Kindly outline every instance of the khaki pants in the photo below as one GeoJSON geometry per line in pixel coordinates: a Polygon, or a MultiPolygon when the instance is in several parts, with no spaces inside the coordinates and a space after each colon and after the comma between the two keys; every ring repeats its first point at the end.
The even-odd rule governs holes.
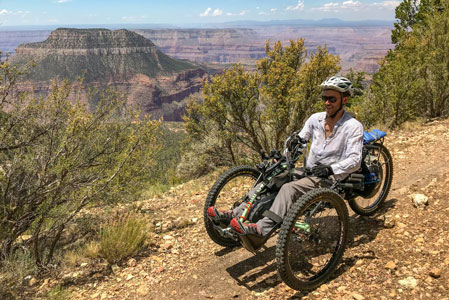
{"type": "MultiPolygon", "coordinates": [[[[295,176],[300,179],[289,182],[283,185],[275,198],[270,210],[282,218],[284,218],[291,205],[304,194],[313,189],[324,187],[330,187],[334,181],[332,175],[329,179],[312,176],[304,177],[303,171],[299,170],[295,170],[295,176]]],[[[276,224],[275,222],[267,217],[264,217],[256,223],[261,230],[262,235],[268,234],[276,224]]],[[[233,210],[234,216],[239,216],[243,213],[246,202],[241,204],[233,210]]],[[[259,186],[259,184],[252,189],[248,193],[249,198],[253,195],[259,186]]]]}

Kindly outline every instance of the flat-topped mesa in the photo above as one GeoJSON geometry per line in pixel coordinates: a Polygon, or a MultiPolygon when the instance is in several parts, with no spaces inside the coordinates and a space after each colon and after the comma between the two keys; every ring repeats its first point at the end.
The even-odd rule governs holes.
{"type": "Polygon", "coordinates": [[[79,29],[59,28],[51,33],[47,40],[40,42],[31,43],[20,45],[16,50],[16,54],[29,55],[46,55],[50,54],[55,55],[108,55],[112,54],[119,55],[124,55],[134,53],[138,53],[153,54],[157,52],[157,48],[152,41],[147,39],[140,35],[124,29],[112,31],[107,29],[79,29]]]}
{"type": "Polygon", "coordinates": [[[169,76],[190,70],[195,70],[200,67],[189,62],[171,58],[160,51],[152,41],[134,32],[124,29],[112,31],[107,29],[73,29],[61,28],[52,32],[46,41],[23,44],[18,47],[12,59],[14,63],[22,64],[32,60],[36,62],[36,67],[31,69],[26,78],[35,81],[49,81],[55,78],[74,80],[83,75],[85,83],[94,82],[118,82],[131,80],[136,74],[142,74],[152,78],[160,75],[169,76]]]}
{"type": "Polygon", "coordinates": [[[15,54],[11,59],[11,63],[22,65],[34,60],[36,64],[24,78],[23,90],[33,90],[36,94],[47,95],[53,79],[67,79],[78,84],[77,79],[83,78],[83,90],[81,94],[82,100],[89,101],[90,94],[89,87],[95,87],[99,89],[110,87],[127,96],[128,104],[138,106],[143,113],[150,113],[155,118],[163,117],[167,120],[180,120],[185,107],[185,98],[191,94],[199,91],[201,87],[201,79],[207,74],[201,67],[191,62],[172,58],[160,51],[152,41],[134,32],[122,29],[114,31],[103,29],[71,29],[63,28],[53,31],[45,41],[23,44],[18,47],[15,54]]]}

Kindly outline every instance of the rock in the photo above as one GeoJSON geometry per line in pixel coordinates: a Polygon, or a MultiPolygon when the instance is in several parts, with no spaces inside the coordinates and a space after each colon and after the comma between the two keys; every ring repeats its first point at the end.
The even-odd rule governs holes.
{"type": "Polygon", "coordinates": [[[132,274],[128,274],[127,278],[126,279],[127,281],[131,280],[134,276],[132,274]]]}
{"type": "Polygon", "coordinates": [[[424,243],[424,238],[422,237],[420,237],[416,239],[415,242],[418,243],[424,243]]]}
{"type": "Polygon", "coordinates": [[[37,279],[33,277],[29,280],[28,285],[28,286],[32,287],[32,286],[36,285],[37,281],[37,279]]]}
{"type": "Polygon", "coordinates": [[[150,290],[147,286],[143,285],[139,286],[136,291],[139,296],[147,296],[149,294],[150,290]]]}
{"type": "Polygon", "coordinates": [[[342,292],[346,290],[346,287],[344,286],[339,286],[337,289],[338,292],[342,292]]]}
{"type": "Polygon", "coordinates": [[[355,293],[354,292],[351,296],[356,300],[363,300],[365,299],[362,295],[355,293]]]}
{"type": "Polygon", "coordinates": [[[393,228],[395,226],[396,222],[395,218],[394,218],[390,215],[386,215],[384,219],[384,224],[382,225],[386,228],[393,228]]]}
{"type": "Polygon", "coordinates": [[[432,268],[429,273],[430,276],[434,278],[439,278],[441,275],[441,269],[437,268],[432,268]]]}
{"type": "Polygon", "coordinates": [[[113,272],[113,273],[117,273],[120,269],[120,267],[116,264],[115,264],[111,266],[111,268],[113,272]]]}
{"type": "Polygon", "coordinates": [[[397,194],[398,193],[401,195],[403,195],[407,193],[409,189],[407,187],[403,187],[403,188],[397,190],[397,194]]]}
{"type": "Polygon", "coordinates": [[[396,265],[395,262],[391,261],[389,261],[385,266],[385,268],[390,270],[394,270],[396,269],[396,265]]]}
{"type": "Polygon", "coordinates": [[[88,263],[84,262],[85,263],[81,263],[80,267],[87,267],[88,265],[88,263]]]}
{"type": "Polygon", "coordinates": [[[412,199],[413,205],[418,208],[421,207],[427,206],[429,204],[428,201],[428,197],[422,194],[413,194],[411,195],[412,199]]]}
{"type": "Polygon", "coordinates": [[[103,292],[100,297],[102,300],[107,298],[107,293],[105,292],[103,292]]]}
{"type": "Polygon", "coordinates": [[[155,273],[160,273],[164,272],[164,268],[163,267],[159,267],[155,269],[154,272],[155,273]]]}
{"type": "Polygon", "coordinates": [[[192,222],[195,223],[197,223],[199,219],[200,218],[195,218],[197,217],[193,218],[192,217],[192,222]]]}
{"type": "Polygon", "coordinates": [[[165,243],[161,246],[163,249],[168,250],[172,248],[173,248],[173,244],[171,242],[167,242],[165,243]]]}
{"type": "Polygon", "coordinates": [[[417,286],[418,282],[414,277],[408,276],[410,277],[404,278],[406,279],[399,280],[399,284],[404,287],[407,288],[415,288],[417,286]]]}
{"type": "Polygon", "coordinates": [[[29,276],[24,277],[22,281],[22,285],[26,286],[30,286],[29,285],[30,280],[33,278],[31,275],[27,275],[29,276]]]}
{"type": "Polygon", "coordinates": [[[133,258],[132,258],[128,260],[127,265],[130,267],[135,267],[137,263],[135,259],[133,258]]]}
{"type": "Polygon", "coordinates": [[[173,239],[173,237],[169,235],[164,235],[163,238],[165,240],[169,240],[173,239]]]}

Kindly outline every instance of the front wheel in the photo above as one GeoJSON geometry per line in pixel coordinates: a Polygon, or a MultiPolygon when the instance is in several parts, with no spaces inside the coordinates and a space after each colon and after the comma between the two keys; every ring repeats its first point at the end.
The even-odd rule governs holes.
{"type": "Polygon", "coordinates": [[[391,187],[393,175],[393,163],[391,155],[387,148],[381,144],[374,144],[369,146],[367,155],[364,158],[364,162],[367,166],[375,175],[371,180],[373,182],[365,182],[365,194],[349,200],[349,205],[354,212],[360,215],[366,216],[373,215],[380,207],[387,197],[391,187]]]}
{"type": "Polygon", "coordinates": [[[238,203],[242,202],[247,192],[252,188],[260,174],[258,170],[253,167],[244,165],[231,168],[219,177],[210,190],[206,199],[204,210],[204,219],[206,231],[211,239],[218,244],[225,247],[231,247],[240,245],[240,243],[230,238],[224,237],[217,231],[216,225],[208,218],[207,211],[209,207],[213,206],[218,210],[230,210],[238,203]]]}
{"type": "Polygon", "coordinates": [[[277,242],[276,251],[277,270],[283,281],[290,287],[296,290],[311,290],[326,281],[334,271],[341,259],[346,245],[349,222],[348,211],[342,198],[332,190],[320,188],[309,192],[298,199],[289,210],[282,224],[277,242]]]}

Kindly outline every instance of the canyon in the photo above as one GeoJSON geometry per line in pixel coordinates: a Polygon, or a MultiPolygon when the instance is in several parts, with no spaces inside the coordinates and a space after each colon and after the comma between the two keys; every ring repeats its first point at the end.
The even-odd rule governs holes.
{"type": "MultiPolygon", "coordinates": [[[[179,121],[185,110],[186,98],[191,95],[200,92],[202,79],[206,76],[220,71],[235,63],[241,63],[249,70],[254,70],[257,61],[265,56],[265,44],[280,40],[285,45],[292,39],[304,38],[307,49],[312,52],[320,45],[326,45],[330,53],[339,55],[343,73],[352,69],[373,74],[379,67],[378,63],[393,46],[390,39],[391,26],[381,25],[334,26],[328,25],[286,25],[281,24],[259,25],[250,24],[246,27],[232,26],[228,28],[189,28],[113,30],[105,29],[77,29],[61,28],[53,31],[43,30],[0,31],[0,52],[12,54],[11,62],[23,64],[33,59],[37,64],[21,86],[38,94],[49,93],[50,82],[55,79],[68,79],[73,82],[83,74],[85,84],[100,89],[108,86],[128,95],[128,103],[137,105],[145,114],[150,114],[155,118],[163,117],[166,121],[179,121]]],[[[85,89],[82,96],[87,99],[89,93],[85,89]]]]}
{"type": "MultiPolygon", "coordinates": [[[[304,38],[307,47],[311,52],[319,45],[326,45],[330,52],[340,56],[343,71],[347,71],[351,68],[373,74],[378,68],[378,63],[393,46],[390,38],[392,26],[382,25],[373,25],[369,23],[365,25],[315,25],[271,25],[223,28],[147,29],[129,29],[149,39],[164,53],[175,58],[184,59],[203,64],[211,64],[216,68],[223,68],[225,64],[242,63],[253,67],[258,59],[265,57],[265,41],[273,42],[279,40],[286,44],[290,39],[304,38]]],[[[14,53],[15,49],[22,43],[44,41],[52,32],[48,30],[37,30],[35,31],[0,31],[0,50],[5,53],[9,52],[14,53]]]]}
{"type": "Polygon", "coordinates": [[[154,119],[162,117],[167,121],[180,121],[184,106],[182,101],[191,94],[199,92],[201,87],[201,81],[207,72],[199,66],[190,62],[171,58],[162,52],[149,40],[134,32],[122,29],[113,31],[106,29],[77,29],[61,28],[52,32],[45,41],[23,44],[17,47],[14,56],[10,59],[13,64],[23,65],[32,60],[36,64],[25,77],[25,81],[20,83],[21,89],[31,91],[38,95],[47,95],[51,90],[51,81],[67,79],[76,87],[80,84],[78,78],[83,77],[81,89],[74,88],[69,98],[75,99],[78,94],[84,102],[94,103],[103,89],[111,88],[127,96],[128,105],[133,105],[140,109],[143,114],[151,114],[154,119]]]}

